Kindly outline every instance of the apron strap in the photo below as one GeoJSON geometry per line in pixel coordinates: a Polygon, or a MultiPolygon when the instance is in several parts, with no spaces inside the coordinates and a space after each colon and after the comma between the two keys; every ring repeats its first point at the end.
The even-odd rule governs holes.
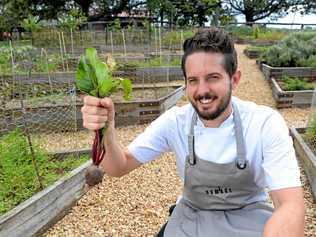
{"type": "MultiPolygon", "coordinates": [[[[234,126],[236,141],[236,151],[237,149],[236,165],[239,169],[243,169],[246,168],[247,163],[246,156],[246,149],[242,130],[243,132],[242,124],[239,112],[237,107],[232,101],[233,113],[234,126]]],[[[189,154],[188,161],[190,165],[195,165],[196,163],[196,159],[194,149],[194,126],[196,125],[198,116],[195,110],[192,116],[191,123],[190,132],[188,136],[188,144],[189,154]]]]}
{"type": "Polygon", "coordinates": [[[245,169],[246,167],[247,162],[246,157],[246,149],[243,134],[243,129],[241,120],[239,112],[237,106],[233,103],[232,102],[233,110],[234,127],[236,139],[236,147],[237,151],[236,164],[239,169],[245,169]]]}
{"type": "Polygon", "coordinates": [[[192,116],[191,123],[190,132],[188,136],[188,142],[189,156],[188,161],[190,165],[194,165],[196,164],[196,160],[194,150],[194,126],[195,126],[197,121],[197,117],[198,117],[196,112],[194,111],[193,115],[192,116]]]}

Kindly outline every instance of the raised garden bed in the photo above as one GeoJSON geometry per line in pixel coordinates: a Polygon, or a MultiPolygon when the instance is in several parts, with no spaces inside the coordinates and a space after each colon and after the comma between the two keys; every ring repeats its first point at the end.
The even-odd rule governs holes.
{"type": "Polygon", "coordinates": [[[305,132],[306,128],[291,128],[290,131],[293,138],[294,145],[296,153],[301,162],[303,167],[305,171],[311,187],[314,198],[316,201],[316,160],[315,151],[311,149],[311,146],[305,141],[303,136],[302,136],[305,132]]]}
{"type": "Polygon", "coordinates": [[[257,50],[251,50],[246,48],[243,52],[244,52],[244,53],[248,58],[252,59],[260,57],[261,52],[257,50]]]}
{"type": "Polygon", "coordinates": [[[265,40],[261,39],[263,40],[257,39],[246,39],[234,36],[233,39],[234,39],[234,43],[239,44],[248,44],[256,46],[270,46],[276,43],[278,41],[272,40],[265,40]]]}
{"type": "Polygon", "coordinates": [[[249,58],[253,59],[255,58],[259,58],[264,52],[267,48],[265,47],[254,46],[250,46],[250,48],[248,45],[248,47],[243,50],[245,51],[243,51],[245,55],[249,58]]]}
{"type": "Polygon", "coordinates": [[[310,90],[290,91],[286,91],[281,88],[276,78],[273,77],[270,79],[272,91],[272,94],[276,102],[276,107],[279,108],[302,107],[306,107],[311,105],[314,90],[310,90]]]}
{"type": "MultiPolygon", "coordinates": [[[[0,217],[0,236],[21,237],[38,236],[43,233],[64,216],[67,212],[82,196],[85,192],[85,180],[84,175],[86,168],[90,166],[91,161],[88,161],[51,185],[20,204],[10,211],[0,217]]],[[[74,151],[62,152],[63,155],[77,154],[77,152],[84,154],[89,153],[89,150],[82,150],[80,151],[74,151]]],[[[55,155],[58,156],[62,154],[60,153],[55,155]]]]}
{"type": "MultiPolygon", "coordinates": [[[[143,67],[141,68],[134,68],[130,70],[122,71],[116,71],[113,76],[126,77],[130,78],[134,83],[139,83],[144,81],[146,83],[162,82],[166,82],[169,76],[169,81],[176,80],[180,80],[184,77],[182,71],[180,67],[143,67]]],[[[61,84],[68,84],[73,85],[75,81],[75,72],[56,72],[51,74],[45,73],[35,73],[31,74],[31,78],[28,78],[28,75],[15,75],[13,80],[12,76],[8,75],[3,75],[2,78],[4,82],[6,81],[11,85],[13,81],[17,85],[22,85],[27,84],[31,85],[40,83],[41,84],[47,84],[51,83],[52,85],[61,84]]],[[[1,86],[1,79],[0,84],[1,86]]]]}
{"type": "MultiPolygon", "coordinates": [[[[80,99],[75,100],[68,96],[60,96],[51,100],[49,98],[36,98],[36,100],[25,102],[25,113],[24,117],[19,101],[13,100],[6,104],[6,108],[1,110],[0,119],[1,126],[7,126],[0,130],[7,131],[13,130],[17,127],[23,127],[26,120],[28,129],[40,132],[55,131],[70,131],[82,129],[82,118],[81,111],[82,103],[80,99]]],[[[177,103],[184,93],[184,86],[157,86],[135,85],[133,91],[132,100],[127,102],[120,100],[114,96],[113,100],[115,104],[116,114],[116,126],[147,123],[158,117],[162,113],[177,103]]]]}
{"type": "Polygon", "coordinates": [[[284,75],[296,77],[307,77],[312,79],[316,79],[316,68],[308,67],[273,67],[268,65],[264,63],[261,64],[261,69],[264,75],[265,79],[270,80],[271,77],[278,78],[279,78],[284,75]]]}

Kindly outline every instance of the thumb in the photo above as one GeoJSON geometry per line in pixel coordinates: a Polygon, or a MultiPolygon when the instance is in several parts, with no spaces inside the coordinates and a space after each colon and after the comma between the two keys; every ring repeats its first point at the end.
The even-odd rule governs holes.
{"type": "Polygon", "coordinates": [[[101,99],[100,102],[100,106],[106,109],[108,113],[108,119],[109,125],[112,124],[114,124],[115,113],[114,104],[111,98],[106,97],[106,98],[101,99]]]}

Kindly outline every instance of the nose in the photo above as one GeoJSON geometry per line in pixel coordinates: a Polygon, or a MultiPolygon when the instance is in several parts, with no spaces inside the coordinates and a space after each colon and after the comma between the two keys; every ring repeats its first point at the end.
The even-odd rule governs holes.
{"type": "Polygon", "coordinates": [[[201,80],[198,85],[198,86],[197,90],[198,94],[202,95],[208,93],[209,91],[209,87],[208,83],[205,82],[205,80],[201,80]]]}

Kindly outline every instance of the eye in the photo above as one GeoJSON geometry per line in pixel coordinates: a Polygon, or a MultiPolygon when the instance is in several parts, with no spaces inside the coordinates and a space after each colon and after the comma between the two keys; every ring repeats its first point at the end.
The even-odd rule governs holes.
{"type": "Polygon", "coordinates": [[[188,84],[193,85],[197,83],[197,79],[195,78],[188,78],[188,84]]]}
{"type": "Polygon", "coordinates": [[[209,82],[215,82],[219,80],[221,78],[219,76],[215,76],[213,75],[208,77],[205,79],[209,82]]]}

